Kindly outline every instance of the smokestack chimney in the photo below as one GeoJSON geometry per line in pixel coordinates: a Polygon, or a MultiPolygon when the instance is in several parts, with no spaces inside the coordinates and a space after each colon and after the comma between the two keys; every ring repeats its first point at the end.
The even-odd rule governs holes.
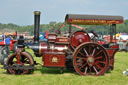
{"type": "Polygon", "coordinates": [[[39,41],[39,36],[40,24],[40,13],[41,15],[40,11],[34,11],[34,43],[38,43],[39,41]]]}

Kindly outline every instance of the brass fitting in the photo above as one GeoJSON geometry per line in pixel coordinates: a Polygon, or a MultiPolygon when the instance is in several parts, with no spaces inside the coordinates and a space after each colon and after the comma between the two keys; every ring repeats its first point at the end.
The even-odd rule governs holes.
{"type": "Polygon", "coordinates": [[[34,15],[40,15],[42,13],[39,11],[34,11],[34,15]]]}

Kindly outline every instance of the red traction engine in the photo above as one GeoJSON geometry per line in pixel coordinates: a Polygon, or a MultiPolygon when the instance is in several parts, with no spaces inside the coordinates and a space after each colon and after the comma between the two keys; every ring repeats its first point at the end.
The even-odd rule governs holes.
{"type": "MultiPolygon", "coordinates": [[[[24,48],[26,46],[32,49],[33,50],[35,55],[39,57],[39,56],[42,57],[43,64],[41,64],[45,67],[55,67],[62,68],[73,69],[79,74],[83,76],[88,75],[102,75],[109,69],[113,69],[114,65],[114,56],[118,49],[118,45],[114,42],[113,44],[112,42],[108,44],[102,45],[100,45],[93,41],[93,39],[91,39],[86,31],[77,31],[73,33],[71,31],[71,24],[80,24],[99,25],[108,24],[110,25],[113,32],[115,32],[116,26],[116,24],[120,24],[123,23],[123,17],[119,16],[112,16],[92,15],[83,15],[67,14],[66,18],[65,19],[65,24],[69,24],[69,35],[68,37],[61,34],[54,33],[50,33],[48,36],[48,42],[40,42],[39,39],[40,18],[40,12],[36,11],[34,13],[35,18],[34,31],[34,39],[33,43],[25,43],[22,35],[18,40],[18,43],[17,50],[14,54],[10,55],[6,63],[6,65],[4,65],[4,68],[8,70],[6,71],[11,74],[25,74],[30,73],[34,71],[34,65],[36,65],[36,63],[31,53],[26,52],[24,48]]],[[[98,35],[94,32],[92,33],[96,36],[98,35]]]]}

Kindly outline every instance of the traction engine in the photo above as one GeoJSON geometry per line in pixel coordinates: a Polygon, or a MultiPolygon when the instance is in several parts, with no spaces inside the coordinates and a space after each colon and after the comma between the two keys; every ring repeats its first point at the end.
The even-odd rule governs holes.
{"type": "MultiPolygon", "coordinates": [[[[25,46],[26,46],[32,49],[34,53],[37,57],[42,57],[43,65],[45,67],[57,67],[62,68],[73,69],[79,74],[83,76],[88,75],[103,75],[106,71],[114,68],[114,56],[115,54],[118,50],[118,45],[114,42],[115,43],[112,42],[104,45],[100,45],[92,39],[89,36],[87,32],[82,30],[71,33],[71,24],[80,24],[99,25],[108,24],[110,25],[113,32],[114,34],[116,28],[116,24],[120,24],[123,23],[123,17],[121,16],[114,16],[94,15],[83,15],[67,14],[65,20],[65,24],[69,24],[69,36],[65,36],[61,34],[54,33],[50,33],[48,36],[48,42],[40,42],[39,39],[40,18],[40,13],[39,11],[35,11],[34,14],[35,18],[34,27],[34,39],[33,43],[25,43],[24,40],[23,36],[20,36],[19,40],[18,38],[18,43],[16,52],[9,56],[5,65],[4,66],[5,69],[7,69],[7,72],[11,74],[23,74],[32,73],[34,70],[34,65],[36,65],[36,63],[31,53],[25,51],[25,46]]],[[[94,32],[92,33],[96,36],[98,35],[94,32]]],[[[113,35],[111,35],[111,39],[113,40],[113,35]]]]}

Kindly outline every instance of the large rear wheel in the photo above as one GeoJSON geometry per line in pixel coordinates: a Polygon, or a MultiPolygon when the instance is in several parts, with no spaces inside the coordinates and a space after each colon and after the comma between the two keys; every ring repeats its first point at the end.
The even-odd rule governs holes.
{"type": "Polygon", "coordinates": [[[104,73],[107,69],[109,65],[109,58],[107,53],[105,49],[101,46],[96,43],[84,43],[77,47],[76,49],[73,56],[73,64],[74,68],[78,74],[83,75],[81,76],[90,75],[98,75],[96,76],[100,75],[103,75],[104,73]]]}

